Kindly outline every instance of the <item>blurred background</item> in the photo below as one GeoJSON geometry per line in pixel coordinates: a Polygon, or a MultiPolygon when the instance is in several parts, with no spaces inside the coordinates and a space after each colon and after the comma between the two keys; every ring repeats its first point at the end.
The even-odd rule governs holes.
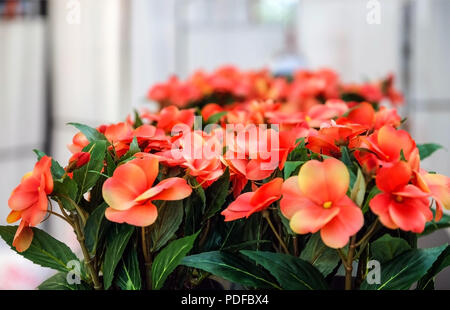
{"type": "MultiPolygon", "coordinates": [[[[0,225],[4,225],[9,210],[7,203],[11,190],[18,184],[22,175],[32,169],[36,160],[32,149],[39,148],[64,164],[70,156],[67,147],[76,131],[65,124],[70,121],[96,125],[123,120],[132,108],[148,104],[145,99],[149,87],[156,82],[164,81],[173,73],[183,78],[197,69],[212,70],[223,64],[234,64],[243,69],[269,68],[279,74],[302,68],[314,69],[328,67],[337,71],[346,83],[380,78],[391,72],[397,76],[397,87],[404,92],[407,104],[399,111],[407,120],[407,126],[417,143],[436,142],[445,146],[422,164],[425,169],[450,175],[449,153],[450,147],[450,39],[447,32],[450,27],[450,1],[446,0],[166,0],[0,0],[0,133],[2,142],[0,149],[0,225]]],[[[53,272],[32,264],[13,252],[0,239],[0,289],[33,289],[53,272]]],[[[74,235],[63,223],[53,218],[42,227],[77,250],[74,235]]],[[[419,245],[423,247],[437,246],[450,241],[449,231],[441,231],[420,240],[419,245]]],[[[450,268],[437,278],[436,288],[450,288],[450,268]]]]}

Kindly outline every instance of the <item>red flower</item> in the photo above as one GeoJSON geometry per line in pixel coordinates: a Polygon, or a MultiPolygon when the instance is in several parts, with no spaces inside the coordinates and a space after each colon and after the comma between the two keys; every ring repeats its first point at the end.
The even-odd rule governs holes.
{"type": "Polygon", "coordinates": [[[80,168],[89,162],[90,158],[90,153],[88,152],[79,152],[75,154],[69,159],[69,164],[65,169],[67,173],[73,172],[74,169],[80,168]]]}
{"type": "Polygon", "coordinates": [[[7,219],[7,223],[13,223],[21,219],[23,219],[18,229],[14,238],[13,245],[19,253],[28,249],[32,241],[33,236],[33,232],[30,227],[36,226],[43,221],[47,213],[47,207],[48,205],[47,196],[53,192],[53,180],[50,169],[52,162],[50,157],[44,156],[36,164],[33,171],[25,175],[22,179],[20,184],[13,191],[8,201],[8,205],[12,210],[7,219]]]}
{"type": "Polygon", "coordinates": [[[262,211],[269,207],[272,203],[280,199],[281,195],[281,188],[283,181],[281,178],[276,178],[271,181],[263,185],[254,192],[249,192],[242,194],[224,210],[221,214],[225,216],[225,221],[232,221],[243,218],[248,218],[251,214],[262,211]]]}
{"type": "Polygon", "coordinates": [[[385,226],[391,229],[395,229],[399,228],[406,231],[411,231],[417,233],[423,232],[426,222],[431,220],[433,216],[429,206],[429,194],[423,191],[410,183],[412,172],[410,166],[402,160],[389,167],[384,167],[379,170],[376,177],[376,185],[382,192],[374,197],[369,204],[372,212],[379,216],[381,223],[385,226]]]}

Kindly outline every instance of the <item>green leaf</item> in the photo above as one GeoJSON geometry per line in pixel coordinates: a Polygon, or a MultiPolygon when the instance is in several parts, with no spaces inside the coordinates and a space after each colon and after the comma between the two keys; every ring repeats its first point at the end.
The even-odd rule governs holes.
{"type": "Polygon", "coordinates": [[[221,118],[227,114],[229,112],[224,111],[223,112],[219,112],[212,115],[206,120],[206,124],[215,124],[219,122],[221,118]]]}
{"type": "Polygon", "coordinates": [[[138,128],[143,125],[143,122],[140,116],[138,111],[135,108],[134,113],[134,119],[135,117],[134,124],[134,128],[138,128]]]}
{"type": "Polygon", "coordinates": [[[326,277],[333,271],[340,261],[340,258],[336,250],[328,247],[323,243],[319,233],[316,233],[311,236],[303,250],[300,255],[300,258],[311,263],[315,267],[326,277]]]}
{"type": "Polygon", "coordinates": [[[298,144],[293,151],[289,153],[288,157],[288,161],[307,161],[308,159],[308,151],[306,147],[305,146],[305,138],[300,138],[295,142],[298,143],[298,144]]]}
{"type": "Polygon", "coordinates": [[[173,241],[166,246],[156,257],[152,265],[152,287],[157,290],[161,289],[164,283],[167,278],[179,264],[181,261],[188,253],[191,250],[199,232],[196,233],[196,234],[179,239],[173,241]]]}
{"type": "Polygon", "coordinates": [[[361,284],[361,289],[368,290],[402,290],[409,289],[411,285],[421,278],[439,257],[446,247],[446,245],[428,249],[414,249],[407,251],[386,263],[381,265],[381,284],[369,284],[366,280],[361,284]]]}
{"type": "Polygon", "coordinates": [[[301,165],[305,162],[303,161],[286,161],[284,167],[284,178],[285,180],[289,178],[294,171],[301,165]]]}
{"type": "Polygon", "coordinates": [[[87,248],[90,253],[95,253],[100,239],[102,239],[111,223],[105,217],[105,211],[108,206],[106,203],[103,203],[95,209],[90,215],[87,220],[84,228],[85,240],[85,244],[87,248]]]}
{"type": "Polygon", "coordinates": [[[450,227],[450,216],[444,213],[441,219],[437,222],[434,220],[435,216],[435,210],[432,210],[434,216],[432,221],[426,223],[424,231],[418,236],[420,237],[425,236],[430,234],[436,231],[441,229],[450,227]]]}
{"type": "MultiPolygon", "coordinates": [[[[52,158],[51,172],[54,179],[60,179],[65,174],[65,170],[64,169],[58,162],[53,159],[52,158]]],[[[33,151],[37,156],[39,161],[42,157],[47,156],[48,155],[43,152],[39,150],[35,149],[33,151]]]]}
{"type": "Polygon", "coordinates": [[[181,264],[186,266],[204,270],[224,279],[235,283],[239,283],[246,286],[257,288],[272,288],[281,289],[279,286],[266,271],[239,257],[238,255],[225,252],[213,251],[184,257],[181,264]]]}
{"type": "Polygon", "coordinates": [[[183,202],[180,200],[176,201],[166,201],[161,204],[158,208],[158,215],[157,219],[154,224],[150,225],[151,247],[151,251],[156,252],[166,244],[169,240],[173,238],[181,223],[183,219],[183,202]]]}
{"type": "Polygon", "coordinates": [[[87,164],[80,168],[75,170],[73,174],[73,179],[78,185],[78,196],[76,202],[79,202],[83,194],[89,191],[96,183],[100,176],[99,172],[100,173],[104,166],[104,162],[106,149],[106,141],[97,141],[90,144],[83,149],[84,152],[90,152],[90,160],[87,164]]]}
{"type": "Polygon", "coordinates": [[[136,153],[141,152],[137,139],[137,137],[135,136],[132,141],[130,145],[129,149],[127,153],[121,157],[120,162],[124,162],[132,158],[136,153]]]}
{"type": "Polygon", "coordinates": [[[370,191],[366,199],[362,208],[362,212],[365,213],[369,210],[369,204],[373,197],[374,197],[378,194],[381,193],[381,189],[380,191],[377,186],[374,185],[370,191]]]}
{"type": "Polygon", "coordinates": [[[68,123],[68,125],[72,125],[85,135],[89,142],[92,142],[90,143],[100,140],[106,140],[106,137],[96,129],[86,125],[77,123],[68,123]]]}
{"type": "Polygon", "coordinates": [[[427,144],[423,144],[417,145],[418,149],[419,149],[420,159],[422,160],[430,156],[436,151],[443,148],[443,146],[438,144],[433,143],[429,143],[427,144]]]}
{"type": "Polygon", "coordinates": [[[106,170],[107,174],[109,177],[113,176],[113,174],[116,168],[117,167],[115,162],[113,158],[110,153],[110,152],[107,151],[106,154],[106,164],[107,162],[106,170]]]}
{"type": "Polygon", "coordinates": [[[433,264],[432,266],[427,272],[420,280],[417,285],[417,289],[429,289],[430,287],[433,283],[434,277],[440,272],[447,267],[450,266],[450,246],[447,246],[443,252],[442,252],[438,258],[433,264]]]}
{"type": "Polygon", "coordinates": [[[371,258],[377,260],[381,263],[384,263],[400,255],[406,251],[411,249],[407,241],[401,238],[392,237],[387,233],[373,242],[370,247],[371,253],[371,258]]]}
{"type": "Polygon", "coordinates": [[[105,257],[103,265],[103,277],[104,285],[105,289],[109,289],[111,285],[114,278],[114,273],[116,268],[118,264],[121,259],[128,242],[132,235],[134,231],[134,227],[126,224],[114,224],[108,236],[105,257]]]}
{"type": "Polygon", "coordinates": [[[75,181],[69,177],[65,177],[64,179],[55,180],[54,183],[54,188],[52,194],[53,195],[63,195],[68,197],[73,200],[77,198],[76,197],[78,191],[78,187],[75,181]]]}
{"type": "Polygon", "coordinates": [[[125,256],[122,259],[120,267],[116,281],[116,284],[123,290],[140,290],[142,287],[142,282],[141,278],[138,258],[137,253],[137,248],[133,245],[125,256]]]}
{"type": "Polygon", "coordinates": [[[228,168],[227,168],[221,177],[217,180],[211,185],[210,185],[206,191],[206,198],[207,206],[203,218],[203,222],[215,215],[219,211],[220,211],[225,202],[227,196],[228,196],[230,180],[230,174],[228,168]]]}
{"type": "MultiPolygon", "coordinates": [[[[37,228],[32,228],[34,237],[30,247],[25,251],[19,254],[36,264],[44,267],[48,267],[60,271],[65,272],[72,271],[67,265],[70,261],[78,259],[71,249],[45,232],[37,228]]],[[[15,234],[18,226],[0,226],[0,235],[13,250],[16,250],[12,245],[15,234]]]]}
{"type": "Polygon", "coordinates": [[[38,287],[39,290],[78,290],[76,291],[83,290],[89,290],[91,289],[85,282],[81,281],[80,284],[69,284],[67,280],[67,273],[62,272],[58,272],[40,284],[38,287]]]}
{"type": "Polygon", "coordinates": [[[268,270],[278,281],[283,289],[292,290],[306,290],[327,289],[327,285],[321,273],[313,266],[308,262],[293,256],[280,253],[257,251],[242,250],[241,253],[249,257],[268,270]]]}

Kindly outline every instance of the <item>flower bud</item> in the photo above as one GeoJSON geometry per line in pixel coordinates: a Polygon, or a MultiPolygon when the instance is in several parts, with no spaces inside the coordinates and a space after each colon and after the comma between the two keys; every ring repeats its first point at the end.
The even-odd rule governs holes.
{"type": "Polygon", "coordinates": [[[83,166],[89,162],[90,158],[90,153],[88,152],[79,152],[75,154],[69,159],[69,164],[66,168],[66,172],[69,173],[74,171],[74,170],[79,168],[83,166]]]}

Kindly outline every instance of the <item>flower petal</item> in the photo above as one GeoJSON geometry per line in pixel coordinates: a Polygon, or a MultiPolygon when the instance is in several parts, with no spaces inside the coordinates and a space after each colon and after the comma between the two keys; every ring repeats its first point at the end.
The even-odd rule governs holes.
{"type": "Polygon", "coordinates": [[[281,190],[283,182],[283,178],[276,178],[271,181],[263,185],[255,191],[250,201],[252,205],[261,207],[270,205],[272,203],[277,200],[281,197],[281,190]]]}
{"type": "Polygon", "coordinates": [[[148,203],[137,205],[127,210],[122,211],[113,209],[112,207],[106,209],[105,214],[106,218],[112,222],[121,223],[128,223],[128,224],[140,227],[144,227],[148,226],[152,224],[156,221],[158,213],[157,211],[157,207],[150,202],[146,202],[148,203]]]}
{"type": "Polygon", "coordinates": [[[391,203],[391,194],[387,193],[381,193],[372,198],[369,204],[370,208],[374,214],[378,215],[381,222],[385,227],[392,229],[397,229],[398,225],[392,221],[391,217],[389,213],[389,207],[391,203]]]}
{"type": "Polygon", "coordinates": [[[292,217],[290,221],[290,226],[293,231],[299,234],[314,233],[323,227],[336,216],[339,212],[339,208],[333,207],[326,209],[321,206],[313,205],[315,206],[311,206],[303,208],[296,212],[292,217]]]}
{"type": "Polygon", "coordinates": [[[349,173],[344,163],[334,158],[329,158],[322,162],[315,160],[310,160],[301,167],[298,177],[300,189],[304,195],[319,205],[329,201],[334,202],[339,200],[346,194],[350,180],[349,173]]]}
{"type": "Polygon", "coordinates": [[[414,233],[419,233],[423,232],[426,222],[432,219],[433,215],[431,211],[428,207],[428,199],[424,198],[407,198],[401,203],[392,202],[389,209],[389,213],[392,219],[402,230],[416,232],[414,233]]]}
{"type": "Polygon", "coordinates": [[[187,197],[192,193],[192,189],[187,183],[185,179],[175,177],[173,178],[165,179],[159,183],[154,187],[148,190],[138,197],[136,198],[136,202],[140,202],[144,201],[148,199],[153,200],[178,200],[183,199],[187,197]]]}
{"type": "Polygon", "coordinates": [[[282,194],[283,196],[280,202],[280,209],[282,213],[286,218],[290,219],[295,213],[301,209],[306,207],[315,205],[310,199],[303,195],[300,190],[298,184],[298,177],[294,176],[289,178],[283,183],[282,188],[282,194]]]}
{"type": "Polygon", "coordinates": [[[22,221],[17,230],[12,244],[16,249],[19,253],[26,251],[30,246],[32,242],[33,238],[33,232],[32,230],[25,221],[22,221]]]}
{"type": "Polygon", "coordinates": [[[254,206],[249,202],[254,194],[253,192],[248,192],[243,194],[242,194],[236,198],[236,200],[231,203],[226,209],[221,212],[221,215],[225,216],[225,221],[233,221],[242,218],[246,217],[249,211],[251,211],[254,206]]]}
{"type": "Polygon", "coordinates": [[[348,242],[350,237],[356,234],[360,230],[364,223],[364,218],[361,209],[354,204],[346,195],[342,200],[338,202],[339,209],[339,213],[321,229],[321,238],[326,245],[332,248],[343,248],[348,242]]]}
{"type": "Polygon", "coordinates": [[[376,176],[376,184],[379,189],[384,192],[393,192],[403,187],[408,184],[412,176],[412,172],[410,167],[405,161],[400,161],[389,167],[384,167],[380,168],[376,176]]]}

